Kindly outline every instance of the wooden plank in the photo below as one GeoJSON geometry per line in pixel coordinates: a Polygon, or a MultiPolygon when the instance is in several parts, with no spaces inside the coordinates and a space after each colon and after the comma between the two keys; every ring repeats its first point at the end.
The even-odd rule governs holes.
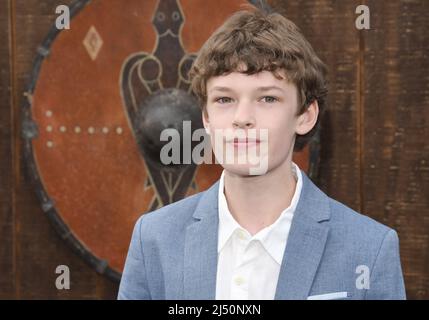
{"type": "Polygon", "coordinates": [[[365,213],[396,229],[399,233],[402,259],[408,298],[415,299],[429,299],[429,201],[429,145],[426,140],[428,136],[429,102],[429,36],[427,32],[429,28],[429,1],[380,1],[370,0],[368,4],[371,14],[371,30],[365,32],[364,80],[364,133],[363,194],[365,213]]]}
{"type": "Polygon", "coordinates": [[[297,24],[311,44],[320,58],[327,64],[329,72],[329,92],[328,107],[322,122],[320,164],[317,185],[330,196],[344,203],[354,209],[360,211],[360,181],[359,116],[360,112],[359,95],[359,35],[355,28],[355,18],[354,9],[357,5],[355,1],[338,1],[330,0],[308,1],[288,1],[278,0],[269,2],[275,9],[297,24]]]}
{"type": "MultiPolygon", "coordinates": [[[[19,168],[19,174],[15,177],[16,209],[17,228],[16,232],[17,284],[17,298],[55,298],[68,299],[72,298],[95,299],[116,295],[117,286],[105,278],[99,279],[98,275],[59,238],[44,213],[26,174],[25,165],[21,156],[22,145],[18,129],[15,136],[16,143],[14,152],[16,164],[19,168]],[[55,284],[56,275],[55,270],[58,265],[66,265],[70,268],[71,280],[71,289],[61,291],[56,289],[55,284]]],[[[32,69],[32,64],[37,49],[55,21],[55,7],[60,4],[71,4],[70,0],[61,2],[54,0],[41,1],[35,0],[15,0],[14,4],[16,37],[14,41],[16,48],[16,81],[14,88],[14,94],[18,98],[14,106],[15,119],[19,119],[20,110],[24,100],[23,94],[26,88],[32,69]]]]}
{"type": "Polygon", "coordinates": [[[9,40],[10,30],[10,1],[0,1],[0,37],[2,44],[0,48],[0,146],[0,184],[0,275],[0,299],[4,299],[13,297],[15,289],[14,274],[14,255],[13,257],[14,239],[13,233],[14,227],[14,223],[12,211],[12,162],[11,141],[12,137],[11,114],[10,104],[11,100],[10,83],[10,74],[11,70],[10,65],[10,44],[9,40]]]}

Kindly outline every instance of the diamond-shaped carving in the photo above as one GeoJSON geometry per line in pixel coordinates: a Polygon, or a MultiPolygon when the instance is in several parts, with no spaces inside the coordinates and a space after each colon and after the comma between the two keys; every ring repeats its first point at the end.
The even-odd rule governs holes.
{"type": "Polygon", "coordinates": [[[91,26],[85,37],[83,41],[83,43],[89,55],[93,61],[96,60],[97,57],[103,44],[103,41],[101,37],[94,26],[91,26]]]}

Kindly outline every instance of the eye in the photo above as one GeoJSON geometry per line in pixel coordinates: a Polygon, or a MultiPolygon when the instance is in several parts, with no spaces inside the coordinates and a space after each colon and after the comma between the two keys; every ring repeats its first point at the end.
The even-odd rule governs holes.
{"type": "Polygon", "coordinates": [[[179,20],[180,16],[179,12],[178,11],[174,11],[172,14],[172,18],[174,22],[175,21],[179,20]]]}
{"type": "Polygon", "coordinates": [[[215,100],[214,101],[221,104],[225,104],[231,102],[232,100],[231,98],[227,97],[218,97],[220,98],[215,98],[215,100]]]}
{"type": "Polygon", "coordinates": [[[160,21],[164,21],[165,19],[165,14],[163,12],[159,12],[158,14],[157,12],[157,20],[160,21]]]}
{"type": "Polygon", "coordinates": [[[275,97],[271,96],[265,96],[261,98],[266,100],[264,101],[268,103],[273,103],[279,101],[279,99],[275,97]]]}

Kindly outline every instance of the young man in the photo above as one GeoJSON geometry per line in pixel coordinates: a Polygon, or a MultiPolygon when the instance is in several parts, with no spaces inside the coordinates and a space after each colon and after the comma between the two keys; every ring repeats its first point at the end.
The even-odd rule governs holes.
{"type": "MultiPolygon", "coordinates": [[[[221,147],[228,146],[237,151],[256,149],[260,161],[265,160],[265,170],[257,175],[249,173],[254,163],[231,161],[222,161],[224,170],[219,181],[206,191],[142,216],[135,226],[118,295],[118,299],[405,299],[405,294],[399,254],[398,238],[396,232],[330,198],[317,188],[292,160],[293,147],[301,146],[313,135],[320,122],[320,114],[325,108],[326,88],[325,67],[298,29],[291,21],[276,13],[268,14],[252,10],[238,12],[228,19],[205,43],[191,71],[193,90],[203,108],[203,124],[215,145],[215,132],[231,131],[233,135],[222,140],[221,147]],[[245,132],[245,137],[234,136],[234,132],[245,132]]],[[[224,160],[215,146],[215,156],[224,160]]]]}

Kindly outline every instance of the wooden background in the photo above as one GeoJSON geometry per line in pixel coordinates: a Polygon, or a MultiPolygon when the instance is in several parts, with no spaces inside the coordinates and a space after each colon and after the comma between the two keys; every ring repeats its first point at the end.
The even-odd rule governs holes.
{"type": "MultiPolygon", "coordinates": [[[[328,0],[306,1],[272,0],[270,5],[297,23],[330,69],[330,106],[323,123],[320,175],[318,185],[331,196],[353,208],[396,229],[399,234],[408,299],[429,299],[429,142],[429,57],[429,0],[360,1],[350,0],[328,0]],[[360,4],[367,4],[371,11],[371,30],[359,31],[355,28],[355,8],[360,4]]],[[[22,144],[20,136],[20,110],[24,100],[23,93],[28,82],[37,48],[55,21],[55,7],[60,4],[70,4],[71,0],[0,0],[0,276],[0,299],[60,298],[65,299],[115,299],[118,285],[99,275],[69,249],[57,235],[44,214],[28,179],[22,157],[22,144]],[[60,291],[55,288],[55,267],[61,264],[69,265],[71,272],[71,289],[60,291]]]]}

